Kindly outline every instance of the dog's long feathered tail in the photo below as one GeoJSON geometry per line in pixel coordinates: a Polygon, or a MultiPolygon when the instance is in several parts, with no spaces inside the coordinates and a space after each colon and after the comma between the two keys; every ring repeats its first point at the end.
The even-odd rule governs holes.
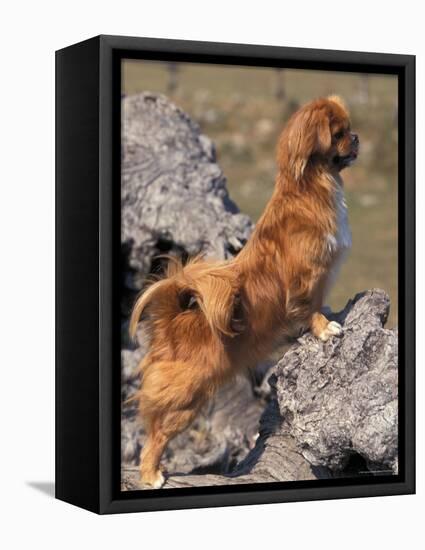
{"type": "Polygon", "coordinates": [[[181,260],[173,256],[167,255],[161,255],[155,257],[168,260],[168,262],[164,277],[158,280],[158,277],[154,276],[146,281],[150,285],[140,294],[135,303],[130,317],[129,328],[130,337],[134,339],[137,329],[138,324],[141,318],[143,313],[148,305],[165,290],[168,281],[182,271],[184,266],[181,260]]]}
{"type": "Polygon", "coordinates": [[[157,293],[159,293],[164,286],[166,279],[155,282],[151,285],[147,290],[140,295],[136,301],[131,314],[129,326],[129,331],[131,338],[135,338],[136,333],[138,324],[144,311],[148,305],[152,300],[157,293]]]}
{"type": "Polygon", "coordinates": [[[145,310],[149,307],[157,321],[161,317],[174,318],[190,309],[193,315],[204,315],[212,331],[233,337],[243,331],[243,315],[236,270],[229,263],[221,262],[208,262],[197,256],[185,265],[179,260],[171,257],[167,269],[166,276],[150,285],[138,298],[131,313],[129,331],[132,338],[135,336],[138,324],[145,310]]]}

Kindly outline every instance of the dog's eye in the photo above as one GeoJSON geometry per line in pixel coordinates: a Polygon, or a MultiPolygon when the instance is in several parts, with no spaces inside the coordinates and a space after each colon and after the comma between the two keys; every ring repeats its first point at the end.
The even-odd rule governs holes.
{"type": "Polygon", "coordinates": [[[186,292],[182,292],[179,296],[179,304],[181,309],[184,310],[192,310],[197,308],[198,304],[195,295],[188,291],[184,291],[186,292]]]}
{"type": "Polygon", "coordinates": [[[345,131],[341,130],[334,134],[334,139],[338,140],[342,138],[344,134],[344,132],[345,131]]]}

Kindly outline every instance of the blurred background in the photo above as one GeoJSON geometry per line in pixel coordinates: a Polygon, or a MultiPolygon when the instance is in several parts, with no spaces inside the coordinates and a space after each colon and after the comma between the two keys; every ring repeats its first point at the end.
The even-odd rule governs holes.
{"type": "Polygon", "coordinates": [[[122,92],[127,95],[148,91],[164,94],[193,118],[216,145],[218,161],[227,179],[227,185],[231,197],[242,211],[249,215],[254,222],[258,219],[271,195],[276,174],[275,151],[278,136],[289,117],[300,105],[316,97],[337,94],[343,98],[350,110],[353,130],[359,133],[360,141],[360,155],[355,164],[343,172],[353,238],[353,247],[328,300],[328,304],[335,310],[341,309],[355,293],[375,287],[383,288],[391,296],[391,308],[388,326],[397,326],[397,191],[398,175],[397,76],[285,69],[126,60],[123,64],[122,79],[122,92]]]}

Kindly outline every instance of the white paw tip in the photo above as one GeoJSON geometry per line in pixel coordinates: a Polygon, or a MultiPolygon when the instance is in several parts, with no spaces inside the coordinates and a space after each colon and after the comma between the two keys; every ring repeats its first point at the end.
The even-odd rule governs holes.
{"type": "Polygon", "coordinates": [[[320,333],[319,338],[324,342],[325,342],[332,336],[336,336],[342,334],[342,327],[339,323],[335,321],[330,321],[332,322],[329,322],[325,329],[320,333]]]}
{"type": "Polygon", "coordinates": [[[141,483],[143,487],[151,489],[158,489],[162,487],[165,482],[165,478],[161,472],[158,472],[158,473],[155,479],[147,481],[145,481],[142,479],[141,483]]]}
{"type": "Polygon", "coordinates": [[[162,473],[160,472],[157,477],[155,481],[153,482],[152,486],[154,489],[158,489],[162,487],[165,482],[165,479],[162,473]]]}
{"type": "Polygon", "coordinates": [[[337,335],[341,334],[342,332],[342,327],[339,323],[335,321],[331,321],[328,325],[327,328],[332,334],[337,335]]]}

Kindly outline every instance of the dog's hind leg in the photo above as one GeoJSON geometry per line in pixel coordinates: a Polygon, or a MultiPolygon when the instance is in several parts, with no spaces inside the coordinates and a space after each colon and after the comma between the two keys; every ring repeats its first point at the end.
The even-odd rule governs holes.
{"type": "Polygon", "coordinates": [[[198,408],[194,409],[174,411],[167,412],[164,417],[155,421],[151,424],[146,442],[141,452],[140,459],[140,467],[141,481],[142,485],[156,489],[162,487],[165,481],[163,474],[160,469],[160,463],[161,457],[167,445],[170,440],[189,426],[197,414],[198,408]]]}
{"type": "Polygon", "coordinates": [[[164,433],[159,429],[150,432],[144,445],[140,455],[140,472],[142,485],[154,488],[155,489],[162,487],[164,483],[164,477],[159,468],[160,459],[168,442],[168,439],[164,433]]]}

